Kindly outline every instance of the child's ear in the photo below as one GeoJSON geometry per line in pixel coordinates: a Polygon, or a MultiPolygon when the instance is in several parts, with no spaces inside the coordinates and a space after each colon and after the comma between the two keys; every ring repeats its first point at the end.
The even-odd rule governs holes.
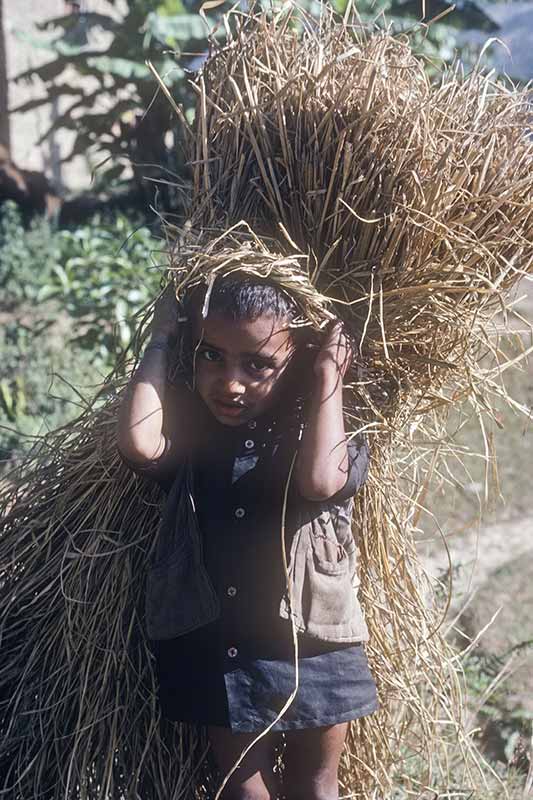
{"type": "Polygon", "coordinates": [[[313,368],[317,350],[315,346],[309,341],[309,337],[302,336],[295,341],[295,351],[293,357],[293,362],[291,366],[289,379],[290,393],[296,397],[301,397],[305,399],[309,394],[312,388],[313,376],[314,375],[313,368]]]}

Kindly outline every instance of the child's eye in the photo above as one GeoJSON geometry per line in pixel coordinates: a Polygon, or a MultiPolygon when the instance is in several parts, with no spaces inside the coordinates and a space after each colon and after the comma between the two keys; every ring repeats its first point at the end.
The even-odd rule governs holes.
{"type": "Polygon", "coordinates": [[[271,363],[262,359],[253,359],[248,362],[248,365],[252,371],[264,373],[274,368],[271,363]]]}
{"type": "Polygon", "coordinates": [[[221,355],[215,350],[210,349],[206,348],[200,348],[199,352],[199,356],[207,361],[212,362],[216,362],[221,359],[221,355]]]}

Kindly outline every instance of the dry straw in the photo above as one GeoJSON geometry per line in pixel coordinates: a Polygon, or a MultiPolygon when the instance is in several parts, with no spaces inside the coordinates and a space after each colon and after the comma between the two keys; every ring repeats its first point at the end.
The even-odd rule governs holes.
{"type": "MultiPolygon", "coordinates": [[[[424,577],[414,545],[430,476],[447,478],[450,463],[461,458],[445,431],[448,409],[468,400],[477,412],[490,413],[490,395],[506,395],[501,377],[508,361],[490,331],[498,314],[505,318],[506,296],[533,265],[533,179],[530,119],[526,95],[476,70],[465,77],[457,66],[432,83],[404,37],[363,29],[350,7],[341,20],[325,8],[318,22],[293,7],[272,14],[230,14],[226,19],[227,41],[217,46],[193,84],[198,97],[195,124],[189,128],[179,110],[193,183],[186,226],[165,220],[171,272],[178,297],[197,284],[234,269],[275,279],[297,300],[302,322],[318,329],[333,315],[342,317],[358,345],[356,366],[350,377],[346,406],[350,431],[365,430],[372,449],[371,479],[356,499],[354,526],[360,542],[360,592],[371,634],[369,653],[383,705],[379,713],[351,725],[341,769],[341,796],[387,798],[401,786],[408,796],[420,797],[429,786],[443,797],[465,797],[483,779],[461,719],[460,661],[441,635],[439,589],[424,577]],[[494,359],[489,370],[479,364],[488,351],[494,359]]],[[[206,756],[203,735],[192,728],[160,722],[155,699],[153,665],[143,634],[143,577],[156,531],[161,497],[121,464],[115,446],[116,411],[121,388],[118,379],[107,384],[112,396],[103,405],[91,404],[77,422],[46,438],[1,495],[5,511],[1,531],[0,783],[9,799],[214,797],[217,779],[206,756]]]]}

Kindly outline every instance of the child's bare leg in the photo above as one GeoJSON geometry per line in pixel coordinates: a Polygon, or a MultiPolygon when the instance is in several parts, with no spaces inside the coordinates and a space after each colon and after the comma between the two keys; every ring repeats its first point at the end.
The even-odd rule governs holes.
{"type": "MultiPolygon", "coordinates": [[[[277,776],[273,773],[275,747],[277,734],[270,734],[261,739],[251,750],[244,759],[241,765],[231,777],[221,795],[221,800],[274,800],[278,793],[278,785],[277,776]]],[[[209,726],[208,732],[215,759],[223,777],[229,772],[246,746],[258,735],[254,733],[233,733],[227,728],[209,726]]]]}
{"type": "Polygon", "coordinates": [[[348,723],[337,724],[337,725],[286,732],[286,748],[284,756],[285,767],[284,772],[284,795],[287,800],[338,800],[339,795],[338,784],[338,773],[339,763],[346,735],[348,723]]]}

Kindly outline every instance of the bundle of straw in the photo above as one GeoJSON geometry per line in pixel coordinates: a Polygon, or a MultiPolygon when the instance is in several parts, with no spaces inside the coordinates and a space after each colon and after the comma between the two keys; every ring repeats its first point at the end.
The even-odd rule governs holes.
{"type": "MultiPolygon", "coordinates": [[[[458,67],[444,72],[438,85],[432,84],[404,38],[364,30],[349,7],[342,21],[325,8],[318,21],[293,8],[272,15],[231,13],[226,19],[227,43],[214,49],[194,84],[198,97],[195,123],[190,128],[177,106],[194,180],[186,226],[166,220],[170,275],[179,298],[193,286],[234,270],[268,276],[287,289],[300,306],[302,323],[320,329],[331,316],[340,316],[359,345],[347,392],[347,415],[350,431],[365,431],[372,449],[371,479],[357,497],[354,518],[360,544],[361,595],[371,636],[369,652],[382,703],[381,712],[351,725],[341,768],[342,794],[386,799],[399,782],[415,797],[427,786],[447,794],[451,759],[463,760],[465,794],[476,782],[461,719],[461,690],[456,657],[438,630],[442,612],[418,562],[414,541],[427,482],[450,449],[443,434],[448,408],[465,399],[490,412],[489,393],[505,393],[499,379],[503,356],[487,334],[495,314],[505,308],[505,295],[533,265],[533,155],[526,95],[494,82],[477,70],[465,78],[458,67]],[[498,367],[491,373],[480,368],[480,356],[493,351],[498,367]]],[[[47,439],[3,498],[7,508],[0,535],[2,602],[0,689],[0,774],[11,798],[209,797],[217,781],[205,756],[203,737],[187,726],[161,724],[155,702],[152,662],[143,636],[142,599],[143,576],[157,525],[160,499],[155,490],[127,472],[116,455],[114,433],[120,381],[102,409],[91,404],[77,422],[47,439]]]]}

